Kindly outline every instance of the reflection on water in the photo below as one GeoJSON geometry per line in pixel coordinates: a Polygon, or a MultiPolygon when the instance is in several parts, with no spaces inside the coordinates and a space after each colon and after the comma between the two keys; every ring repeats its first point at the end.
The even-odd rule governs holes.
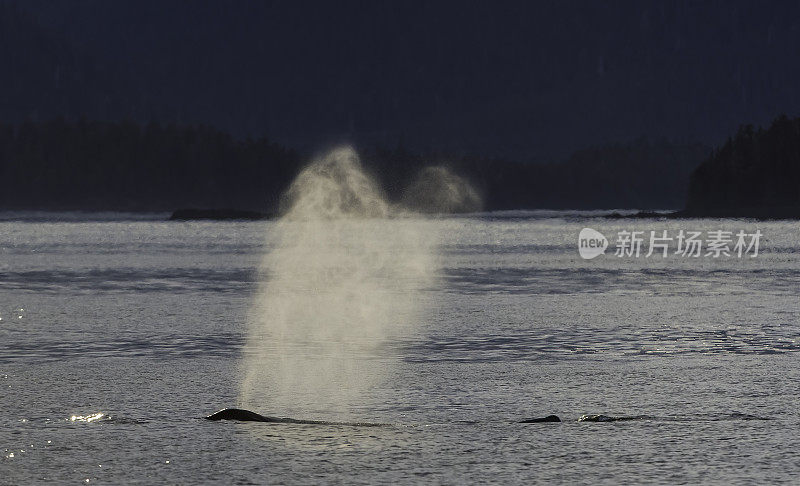
{"type": "Polygon", "coordinates": [[[97,412],[97,413],[85,415],[72,415],[68,420],[71,422],[82,422],[89,423],[105,419],[107,416],[101,412],[97,412]]]}

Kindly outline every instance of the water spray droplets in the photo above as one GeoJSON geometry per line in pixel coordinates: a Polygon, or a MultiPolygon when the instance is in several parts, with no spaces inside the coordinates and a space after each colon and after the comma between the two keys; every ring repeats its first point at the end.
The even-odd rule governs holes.
{"type": "Polygon", "coordinates": [[[315,160],[299,174],[283,198],[282,217],[270,231],[272,251],[264,258],[261,274],[270,276],[261,286],[251,311],[245,358],[245,376],[241,387],[240,404],[258,410],[274,410],[283,414],[325,413],[328,420],[334,412],[342,417],[368,394],[370,387],[389,373],[388,360],[377,367],[373,358],[379,354],[382,345],[416,325],[420,309],[419,290],[429,285],[435,274],[433,251],[435,238],[426,232],[426,220],[412,217],[392,218],[395,214],[379,187],[364,171],[354,149],[344,146],[315,160]]]}

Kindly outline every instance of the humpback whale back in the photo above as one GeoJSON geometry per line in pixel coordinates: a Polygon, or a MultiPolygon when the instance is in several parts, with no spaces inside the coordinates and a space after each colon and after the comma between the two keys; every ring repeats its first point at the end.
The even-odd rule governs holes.
{"type": "MultiPolygon", "coordinates": [[[[247,421],[277,423],[298,424],[321,425],[375,426],[386,426],[390,424],[362,422],[333,422],[317,420],[307,420],[266,416],[248,410],[235,408],[225,408],[205,417],[208,420],[217,421],[224,420],[247,421]]],[[[549,416],[537,418],[530,418],[519,421],[518,423],[546,423],[561,422],[561,419],[555,415],[549,415],[549,416]]],[[[578,421],[604,421],[605,416],[584,416],[578,421]],[[594,417],[603,417],[595,420],[594,417]]]]}
{"type": "Polygon", "coordinates": [[[274,421],[269,418],[248,410],[233,408],[226,408],[205,417],[206,419],[214,421],[223,420],[253,421],[262,422],[270,422],[274,421]]]}
{"type": "Polygon", "coordinates": [[[391,424],[367,422],[342,422],[318,420],[309,420],[270,416],[266,416],[247,410],[235,408],[226,408],[205,417],[205,419],[215,421],[224,420],[247,421],[290,424],[317,425],[342,426],[375,427],[384,426],[388,426],[391,424]]]}
{"type": "Polygon", "coordinates": [[[536,423],[557,422],[561,422],[560,418],[555,415],[548,415],[550,416],[539,418],[534,418],[524,419],[518,423],[536,423]]]}

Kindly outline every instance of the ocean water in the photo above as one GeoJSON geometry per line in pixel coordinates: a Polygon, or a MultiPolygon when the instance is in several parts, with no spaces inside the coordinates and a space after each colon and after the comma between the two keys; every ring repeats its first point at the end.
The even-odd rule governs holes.
{"type": "MultiPolygon", "coordinates": [[[[273,247],[272,222],[163,222],[160,217],[72,215],[67,222],[45,214],[3,215],[0,220],[0,484],[273,484],[516,483],[622,484],[655,483],[796,483],[800,470],[800,300],[800,234],[797,223],[738,220],[608,220],[591,213],[517,212],[419,220],[420,231],[435,241],[436,281],[418,289],[419,322],[361,358],[383,378],[365,390],[346,411],[320,403],[304,403],[289,411],[273,409],[268,396],[256,412],[307,419],[382,423],[383,427],[213,422],[201,418],[220,408],[237,405],[247,334],[246,322],[259,282],[269,277],[269,269],[258,268],[264,254],[273,247]],[[680,230],[763,232],[757,258],[615,257],[613,236],[624,229],[676,233],[680,230]],[[594,260],[581,260],[577,250],[578,232],[588,226],[610,237],[612,248],[594,260]],[[562,423],[518,424],[522,418],[560,415],[562,423]],[[595,414],[626,420],[578,421],[582,416],[595,414]]],[[[376,234],[392,222],[376,222],[376,234]]]]}

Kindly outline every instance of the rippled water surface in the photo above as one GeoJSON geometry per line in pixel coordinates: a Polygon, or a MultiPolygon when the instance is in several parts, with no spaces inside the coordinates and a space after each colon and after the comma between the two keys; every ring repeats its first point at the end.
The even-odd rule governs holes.
{"type": "Polygon", "coordinates": [[[192,483],[247,484],[278,483],[512,482],[619,483],[794,483],[800,472],[800,300],[800,227],[792,222],[611,220],[558,215],[513,213],[421,221],[424,232],[437,241],[438,282],[421,290],[419,323],[362,357],[385,378],[346,410],[334,410],[322,403],[282,412],[265,403],[258,412],[320,420],[342,419],[386,423],[385,427],[209,422],[198,417],[236,403],[246,334],[246,317],[259,281],[269,277],[269,269],[258,270],[262,255],[271,249],[271,222],[179,223],[109,215],[89,221],[79,214],[62,223],[43,216],[0,217],[0,352],[0,484],[54,482],[117,484],[192,483]],[[611,250],[592,261],[579,258],[576,239],[582,227],[591,227],[611,238],[620,230],[761,230],[764,235],[757,258],[616,258],[611,250]],[[565,422],[522,425],[516,420],[558,414],[565,422]],[[600,420],[578,421],[584,415],[603,415],[600,420]]]}

